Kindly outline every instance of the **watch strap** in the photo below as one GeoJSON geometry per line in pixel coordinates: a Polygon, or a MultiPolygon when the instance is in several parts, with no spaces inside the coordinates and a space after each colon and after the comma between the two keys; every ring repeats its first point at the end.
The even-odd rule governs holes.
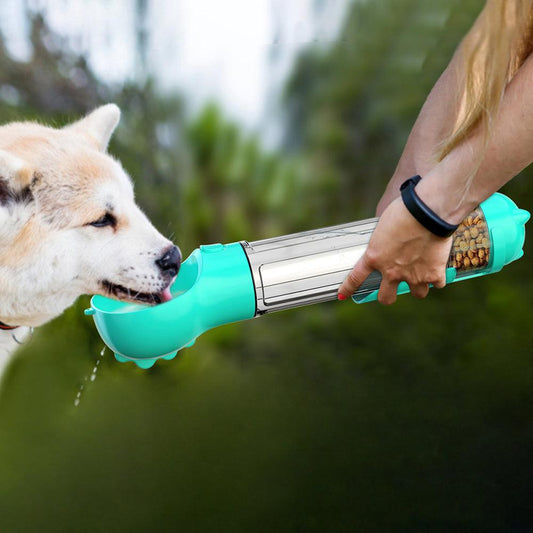
{"type": "Polygon", "coordinates": [[[416,193],[415,188],[422,178],[418,174],[405,181],[400,187],[401,194],[404,204],[413,217],[424,227],[434,234],[440,237],[449,237],[456,231],[459,225],[450,224],[444,220],[425,204],[416,193]]]}

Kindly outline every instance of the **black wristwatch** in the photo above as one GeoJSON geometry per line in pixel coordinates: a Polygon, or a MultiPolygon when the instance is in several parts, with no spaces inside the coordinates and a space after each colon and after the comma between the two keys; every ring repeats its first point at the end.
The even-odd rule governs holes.
{"type": "Polygon", "coordinates": [[[414,218],[423,226],[434,234],[440,237],[449,237],[456,231],[459,225],[450,224],[444,220],[425,204],[416,193],[415,187],[422,178],[418,174],[405,181],[400,187],[402,199],[406,207],[414,218]]]}

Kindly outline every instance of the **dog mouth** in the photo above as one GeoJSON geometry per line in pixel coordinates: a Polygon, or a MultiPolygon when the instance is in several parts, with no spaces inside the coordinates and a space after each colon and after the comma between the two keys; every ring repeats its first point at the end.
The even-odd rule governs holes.
{"type": "Polygon", "coordinates": [[[170,290],[173,280],[160,292],[149,293],[137,291],[129,288],[122,285],[113,283],[107,280],[100,281],[100,283],[107,295],[115,299],[122,301],[127,301],[135,303],[143,303],[151,305],[157,305],[171,300],[172,296],[170,290]]]}

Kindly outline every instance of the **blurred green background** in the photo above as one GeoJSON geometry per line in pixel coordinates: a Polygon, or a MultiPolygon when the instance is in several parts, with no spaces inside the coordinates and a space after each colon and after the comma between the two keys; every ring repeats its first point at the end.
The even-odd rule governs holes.
{"type": "MultiPolygon", "coordinates": [[[[290,311],[210,331],[171,362],[162,361],[149,371],[115,361],[108,350],[101,358],[102,344],[90,319],[82,316],[88,297],[44,327],[17,354],[4,377],[0,397],[0,531],[520,531],[533,531],[531,505],[533,466],[533,262],[530,238],[524,258],[494,276],[448,287],[419,302],[405,295],[392,307],[330,303],[290,311]]],[[[309,42],[299,54],[284,85],[281,102],[283,142],[271,149],[229,117],[215,100],[189,111],[186,94],[162,92],[153,77],[116,84],[98,79],[83,56],[68,49],[52,32],[44,16],[29,8],[32,54],[28,62],[12,57],[0,39],[0,121],[29,118],[60,125],[105,102],[116,101],[124,116],[109,148],[134,178],[138,201],[162,232],[173,237],[186,256],[201,243],[263,238],[371,216],[396,163],[421,104],[484,2],[477,0],[384,0],[351,3],[335,41],[324,43],[309,42]]],[[[533,210],[532,168],[511,182],[504,190],[524,209],[533,210]]]]}

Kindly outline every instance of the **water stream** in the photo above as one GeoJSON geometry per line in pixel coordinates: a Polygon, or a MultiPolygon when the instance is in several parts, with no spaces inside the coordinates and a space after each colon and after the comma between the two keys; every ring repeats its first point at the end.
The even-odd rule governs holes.
{"type": "Polygon", "coordinates": [[[74,406],[77,407],[79,406],[83,394],[86,389],[86,384],[88,381],[93,382],[95,381],[98,369],[102,359],[100,359],[104,357],[106,349],[106,346],[104,346],[101,351],[98,359],[97,359],[90,375],[84,377],[83,381],[78,390],[74,402],[74,406]]]}

